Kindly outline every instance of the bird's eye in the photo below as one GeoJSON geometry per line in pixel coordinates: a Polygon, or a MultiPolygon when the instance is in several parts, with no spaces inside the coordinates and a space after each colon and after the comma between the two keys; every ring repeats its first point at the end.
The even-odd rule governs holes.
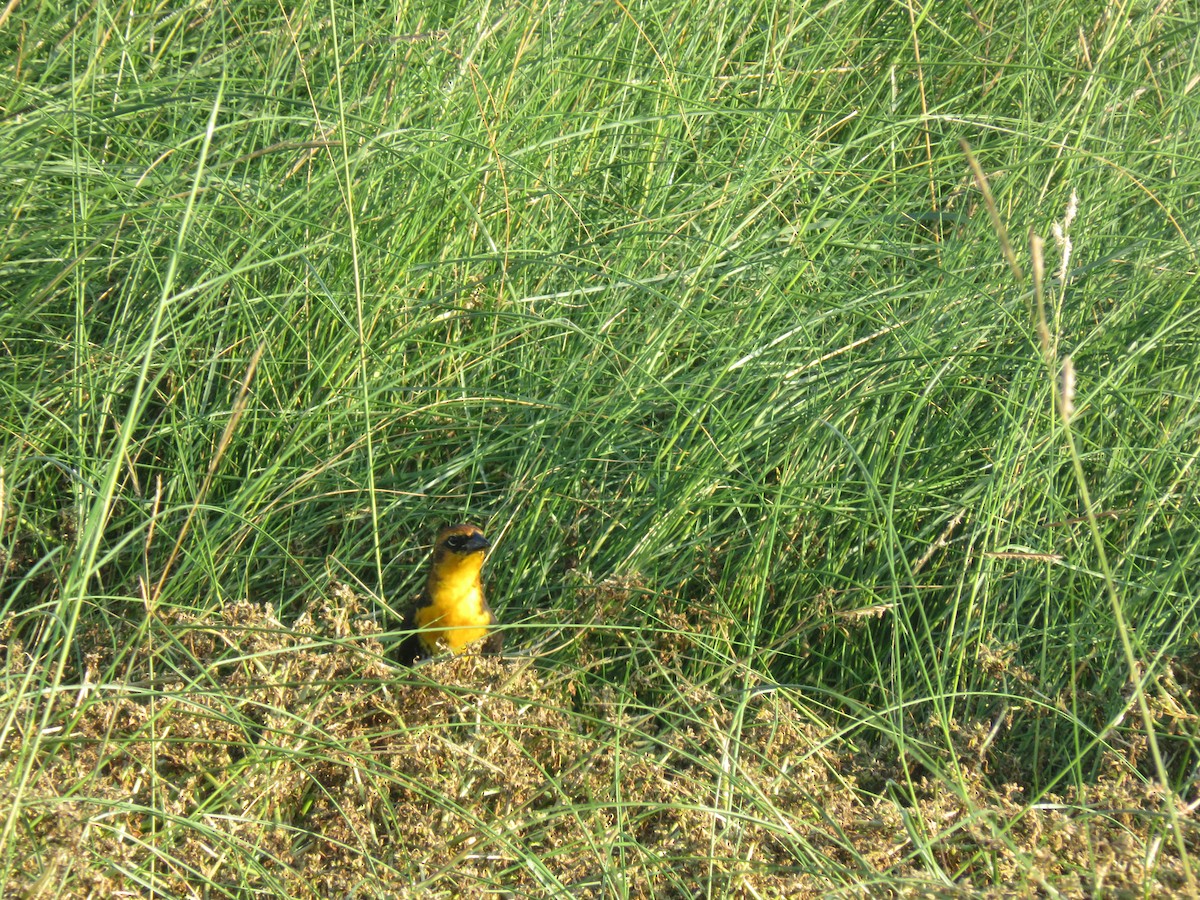
{"type": "Polygon", "coordinates": [[[446,546],[455,550],[460,549],[464,546],[466,539],[464,535],[452,535],[446,539],[446,546]]]}

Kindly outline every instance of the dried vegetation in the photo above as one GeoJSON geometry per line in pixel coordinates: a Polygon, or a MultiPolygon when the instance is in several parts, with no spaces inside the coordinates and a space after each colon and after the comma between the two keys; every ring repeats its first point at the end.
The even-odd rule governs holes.
{"type": "MultiPolygon", "coordinates": [[[[993,723],[926,722],[900,751],[894,737],[816,714],[801,695],[777,690],[715,690],[688,683],[681,673],[689,648],[684,618],[626,655],[655,654],[657,676],[645,675],[644,695],[659,691],[654,705],[634,691],[587,695],[576,674],[526,658],[488,659],[469,655],[411,669],[394,666],[355,597],[344,589],[286,627],[261,605],[233,604],[215,622],[177,615],[156,632],[175,637],[134,658],[109,659],[98,634],[78,676],[85,687],[61,694],[20,797],[20,815],[10,843],[22,879],[5,896],[51,896],[65,883],[73,896],[167,895],[335,897],[514,896],[756,897],[881,896],[1164,896],[1185,890],[1186,874],[1165,825],[1165,797],[1116,754],[1094,781],[1033,799],[1019,778],[1020,762],[996,755],[993,723]]],[[[1182,666],[1172,716],[1196,708],[1197,680],[1182,666]]],[[[593,662],[631,648],[627,633],[596,634],[593,662]]],[[[5,644],[10,679],[33,664],[11,634],[5,644]]],[[[0,765],[10,793],[22,758],[12,738],[0,765]]],[[[1189,854],[1200,854],[1192,809],[1182,809],[1189,854]]],[[[33,721],[28,699],[12,721],[33,721]]]]}

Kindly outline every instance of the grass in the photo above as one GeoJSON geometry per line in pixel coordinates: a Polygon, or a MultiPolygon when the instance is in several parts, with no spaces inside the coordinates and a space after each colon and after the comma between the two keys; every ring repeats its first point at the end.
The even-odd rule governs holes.
{"type": "Polygon", "coordinates": [[[255,4],[16,6],[1,11],[0,176],[7,222],[0,231],[0,635],[3,641],[1,867],[13,896],[437,896],[578,894],[583,896],[1196,895],[1199,656],[1197,602],[1200,314],[1194,220],[1200,184],[1198,18],[1186,5],[652,5],[255,4]],[[436,525],[463,518],[483,524],[496,546],[486,576],[512,656],[399,669],[388,658],[436,525]]]}

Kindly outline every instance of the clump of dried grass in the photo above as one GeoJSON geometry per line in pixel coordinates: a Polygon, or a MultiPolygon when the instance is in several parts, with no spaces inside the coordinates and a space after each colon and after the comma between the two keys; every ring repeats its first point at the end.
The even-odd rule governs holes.
{"type": "MultiPolygon", "coordinates": [[[[920,763],[879,732],[843,731],[783,690],[744,691],[681,683],[696,621],[671,613],[660,632],[597,635],[591,653],[603,654],[606,641],[643,663],[634,689],[651,692],[662,704],[652,709],[599,692],[581,693],[569,673],[539,669],[534,660],[463,656],[408,670],[389,662],[376,626],[350,591],[338,590],[285,627],[268,607],[236,603],[212,623],[181,614],[162,624],[177,638],[172,648],[126,659],[122,681],[94,685],[58,717],[63,728],[42,744],[40,762],[20,796],[20,828],[14,835],[25,892],[66,881],[76,896],[109,895],[147,885],[186,897],[204,884],[294,896],[486,896],[498,890],[529,894],[568,889],[578,896],[605,896],[618,884],[631,896],[815,896],[846,885],[890,885],[895,893],[956,887],[1001,896],[1056,890],[1067,897],[1126,890],[1163,894],[1185,883],[1170,843],[1161,841],[1161,795],[1120,758],[1085,788],[1070,787],[1031,804],[1022,785],[999,779],[990,749],[993,723],[931,722],[911,739],[928,751],[920,763]]],[[[1193,669],[1178,669],[1182,709],[1195,709],[1193,669]]],[[[112,663],[98,647],[87,665],[93,675],[112,663]]],[[[11,775],[12,753],[1,765],[11,775]]]]}

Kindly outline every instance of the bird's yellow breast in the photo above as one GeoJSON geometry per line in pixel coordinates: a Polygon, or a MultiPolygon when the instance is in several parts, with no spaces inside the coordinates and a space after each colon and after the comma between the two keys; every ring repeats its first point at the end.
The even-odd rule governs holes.
{"type": "Polygon", "coordinates": [[[415,614],[415,621],[422,642],[429,652],[435,653],[448,650],[456,654],[486,636],[494,617],[484,598],[479,576],[482,553],[476,565],[458,563],[434,568],[426,588],[428,605],[418,608],[415,614]]]}

